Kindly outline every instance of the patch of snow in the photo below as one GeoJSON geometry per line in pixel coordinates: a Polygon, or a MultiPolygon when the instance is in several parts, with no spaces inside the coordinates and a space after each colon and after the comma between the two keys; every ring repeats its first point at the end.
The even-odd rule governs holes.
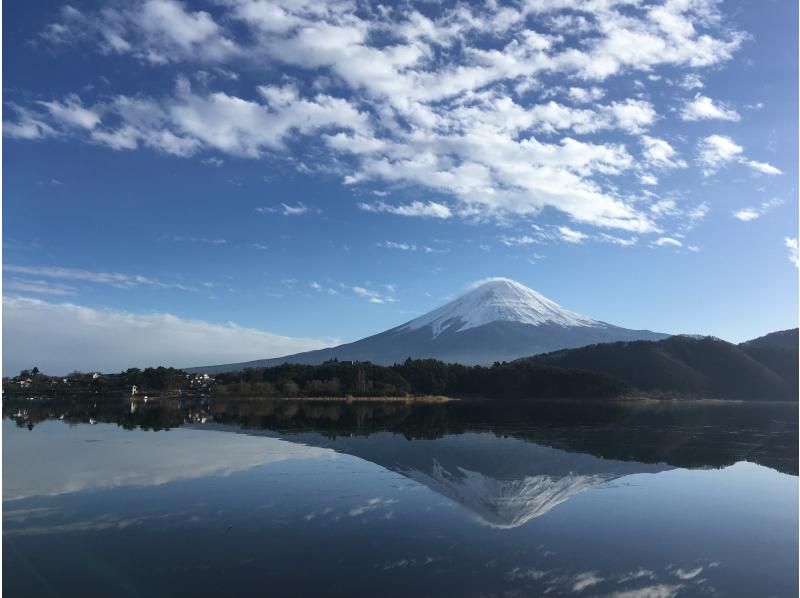
{"type": "Polygon", "coordinates": [[[441,307],[405,324],[401,330],[415,330],[431,326],[434,339],[447,329],[453,328],[458,332],[497,321],[507,321],[534,325],[551,324],[567,327],[606,327],[606,324],[567,310],[541,294],[513,280],[505,278],[496,278],[487,280],[460,297],[441,307]]]}

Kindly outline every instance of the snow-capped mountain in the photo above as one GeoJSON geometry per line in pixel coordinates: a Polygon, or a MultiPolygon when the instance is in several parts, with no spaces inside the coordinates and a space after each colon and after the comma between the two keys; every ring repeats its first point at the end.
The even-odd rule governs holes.
{"type": "Polygon", "coordinates": [[[432,358],[471,365],[486,364],[563,349],[579,347],[595,343],[636,340],[659,340],[669,335],[643,330],[631,330],[595,320],[568,310],[530,288],[508,278],[492,278],[475,285],[460,297],[429,313],[387,331],[348,344],[282,357],[235,364],[201,367],[193,370],[214,373],[285,363],[318,364],[330,359],[368,361],[383,365],[390,365],[410,358],[432,358]]]}
{"type": "Polygon", "coordinates": [[[539,293],[513,280],[504,278],[494,278],[477,284],[467,293],[445,305],[400,327],[400,330],[416,330],[430,327],[434,339],[448,329],[458,332],[497,322],[514,322],[536,326],[548,324],[555,324],[565,327],[602,327],[604,324],[563,308],[539,293]]]}

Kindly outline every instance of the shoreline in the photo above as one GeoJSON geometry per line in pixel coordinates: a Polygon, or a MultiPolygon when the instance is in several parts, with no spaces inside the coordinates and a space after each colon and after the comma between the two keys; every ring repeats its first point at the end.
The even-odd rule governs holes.
{"type": "Polygon", "coordinates": [[[459,398],[437,395],[393,396],[360,396],[356,397],[352,396],[314,397],[267,397],[252,395],[234,395],[220,396],[211,394],[210,400],[251,401],[297,402],[337,402],[344,403],[367,402],[379,402],[436,404],[461,401],[459,398]]]}

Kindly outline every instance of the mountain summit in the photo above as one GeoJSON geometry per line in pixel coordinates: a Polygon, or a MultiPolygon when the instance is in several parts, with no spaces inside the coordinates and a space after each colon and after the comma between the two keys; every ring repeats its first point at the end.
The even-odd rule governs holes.
{"type": "Polygon", "coordinates": [[[367,361],[383,365],[390,365],[410,358],[432,358],[469,365],[486,364],[563,349],[579,347],[595,343],[638,340],[659,340],[669,335],[643,330],[630,330],[592,319],[566,309],[539,293],[513,280],[505,278],[493,278],[479,282],[460,297],[435,310],[390,330],[350,343],[331,348],[312,351],[282,357],[235,364],[201,367],[190,370],[211,373],[282,364],[286,362],[304,364],[318,364],[331,359],[367,361]]]}
{"type": "Polygon", "coordinates": [[[492,278],[475,284],[467,293],[445,305],[400,327],[401,330],[416,330],[427,327],[432,330],[434,338],[439,336],[444,331],[452,329],[458,332],[500,321],[534,325],[554,324],[566,327],[577,326],[600,327],[604,324],[563,308],[539,293],[513,280],[506,278],[492,278]]]}

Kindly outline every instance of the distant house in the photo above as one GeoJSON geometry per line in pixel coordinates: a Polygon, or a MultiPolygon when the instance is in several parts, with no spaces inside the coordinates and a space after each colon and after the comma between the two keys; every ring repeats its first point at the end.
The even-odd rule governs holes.
{"type": "Polygon", "coordinates": [[[101,374],[96,372],[92,374],[92,379],[95,380],[101,377],[101,374]]]}
{"type": "Polygon", "coordinates": [[[131,396],[135,396],[136,395],[138,391],[138,387],[136,385],[132,385],[131,388],[131,396]]]}

